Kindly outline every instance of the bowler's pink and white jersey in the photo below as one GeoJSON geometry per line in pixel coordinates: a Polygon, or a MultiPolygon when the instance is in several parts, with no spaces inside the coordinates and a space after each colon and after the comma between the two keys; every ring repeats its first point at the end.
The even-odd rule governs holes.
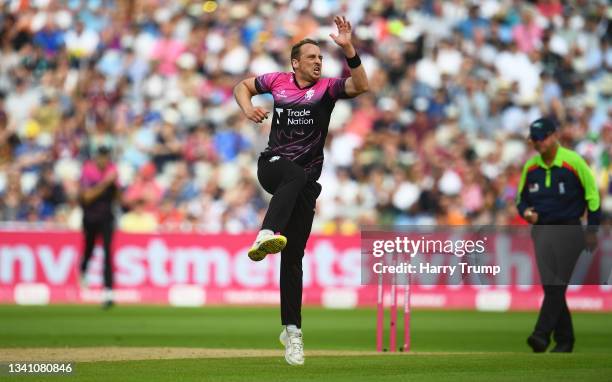
{"type": "Polygon", "coordinates": [[[269,157],[277,155],[290,160],[303,167],[308,174],[309,179],[316,180],[320,175],[323,162],[323,151],[331,114],[337,100],[343,98],[349,98],[345,91],[346,78],[322,78],[312,85],[302,88],[297,83],[294,73],[274,72],[256,77],[255,84],[258,93],[271,93],[274,100],[274,106],[272,124],[267,148],[263,151],[262,156],[269,157]]]}

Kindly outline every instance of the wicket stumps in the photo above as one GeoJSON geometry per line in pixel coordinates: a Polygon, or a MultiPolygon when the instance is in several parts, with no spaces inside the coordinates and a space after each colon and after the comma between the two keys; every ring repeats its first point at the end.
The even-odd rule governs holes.
{"type": "MultiPolygon", "coordinates": [[[[377,290],[377,313],[376,336],[376,348],[378,352],[388,351],[384,347],[384,318],[385,314],[384,293],[384,285],[382,275],[379,275],[377,290]]],[[[389,348],[389,352],[395,352],[397,348],[396,344],[397,332],[397,304],[398,300],[397,295],[398,290],[401,286],[396,284],[395,276],[390,291],[390,315],[389,348]]],[[[404,284],[403,313],[404,336],[402,345],[398,351],[408,352],[410,349],[410,286],[409,280],[404,284]]]]}

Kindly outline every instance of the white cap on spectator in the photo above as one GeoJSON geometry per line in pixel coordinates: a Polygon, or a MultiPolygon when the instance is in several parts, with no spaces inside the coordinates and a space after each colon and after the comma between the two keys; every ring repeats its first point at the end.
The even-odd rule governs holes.
{"type": "Polygon", "coordinates": [[[63,29],[65,30],[70,28],[73,20],[72,15],[69,11],[65,10],[61,10],[55,13],[55,21],[59,28],[63,29]]]}
{"type": "Polygon", "coordinates": [[[603,95],[608,96],[612,95],[612,75],[610,74],[606,74],[600,83],[600,90],[602,94],[603,95]]]}
{"type": "Polygon", "coordinates": [[[233,4],[229,10],[229,14],[232,19],[243,19],[249,16],[249,9],[247,5],[245,4],[233,4]]]}
{"type": "Polygon", "coordinates": [[[30,2],[33,7],[38,8],[44,9],[48,7],[50,3],[50,0],[33,0],[30,2]]]}
{"type": "MultiPolygon", "coordinates": [[[[527,150],[525,145],[523,141],[516,140],[515,138],[511,140],[507,140],[503,143],[502,154],[502,161],[506,164],[516,163],[516,158],[523,158],[527,150]]],[[[524,135],[527,136],[526,132],[524,135]]]]}
{"type": "Polygon", "coordinates": [[[69,158],[63,158],[55,163],[54,172],[57,177],[62,180],[76,181],[79,179],[81,172],[81,163],[75,159],[69,158]]]}
{"type": "MultiPolygon", "coordinates": [[[[251,62],[248,70],[256,76],[271,72],[280,71],[282,70],[275,60],[271,56],[266,53],[263,53],[256,56],[251,62]]],[[[324,64],[324,69],[327,64],[327,61],[325,66],[324,64]]]]}
{"type": "Polygon", "coordinates": [[[168,108],[164,110],[163,115],[162,117],[164,122],[174,125],[178,123],[180,120],[181,115],[180,114],[176,109],[172,108],[168,108]]]}
{"type": "Polygon", "coordinates": [[[395,207],[401,210],[406,210],[410,208],[418,199],[420,195],[421,191],[419,187],[414,184],[410,182],[402,182],[399,186],[393,195],[392,202],[395,207]]]}
{"type": "Polygon", "coordinates": [[[223,36],[219,33],[217,32],[212,32],[207,35],[206,47],[207,46],[209,52],[213,53],[217,53],[219,52],[224,48],[225,44],[225,40],[223,36]]]}
{"type": "Polygon", "coordinates": [[[44,27],[47,22],[47,20],[48,16],[46,12],[37,12],[33,17],[30,26],[31,32],[35,33],[39,31],[44,27]]]}
{"type": "Polygon", "coordinates": [[[403,41],[412,43],[416,41],[420,36],[423,32],[415,25],[406,25],[401,31],[399,35],[399,36],[403,41]]]}
{"type": "Polygon", "coordinates": [[[451,169],[447,169],[439,180],[438,185],[441,192],[446,195],[457,195],[461,190],[462,186],[462,182],[460,176],[455,171],[451,169]]]}
{"type": "Polygon", "coordinates": [[[384,97],[378,100],[377,107],[382,111],[392,111],[396,110],[398,106],[396,101],[392,98],[388,97],[384,97]]]}
{"type": "Polygon", "coordinates": [[[181,68],[186,70],[190,70],[195,68],[196,66],[196,57],[191,53],[187,52],[182,54],[181,54],[177,60],[177,65],[181,68]]]}
{"type": "Polygon", "coordinates": [[[194,3],[190,5],[189,5],[187,9],[187,13],[191,16],[193,17],[197,17],[201,16],[204,12],[203,5],[199,3],[194,3]]]}
{"type": "Polygon", "coordinates": [[[530,106],[535,104],[537,100],[537,96],[533,93],[525,93],[523,94],[519,94],[516,101],[518,105],[525,106],[530,106]]]}
{"type": "Polygon", "coordinates": [[[155,21],[161,24],[168,22],[172,17],[172,12],[169,8],[165,7],[161,7],[155,11],[154,16],[155,21]]]}
{"type": "Polygon", "coordinates": [[[414,102],[414,106],[416,111],[422,112],[426,111],[429,107],[429,102],[426,98],[422,97],[418,97],[414,102]]]}
{"type": "Polygon", "coordinates": [[[178,107],[179,111],[185,119],[186,123],[191,124],[196,123],[200,119],[201,115],[201,109],[199,101],[193,97],[187,97],[178,103],[178,107]]]}
{"type": "Polygon", "coordinates": [[[376,36],[376,34],[375,30],[371,26],[361,25],[355,29],[355,35],[361,40],[374,40],[376,36]]]}
{"type": "Polygon", "coordinates": [[[448,119],[454,119],[458,118],[459,114],[459,111],[456,105],[450,104],[445,109],[445,114],[448,119]]]}
{"type": "Polygon", "coordinates": [[[555,53],[560,55],[563,56],[567,55],[569,51],[569,46],[567,41],[561,36],[557,34],[554,34],[551,38],[549,42],[550,50],[555,53]]]}
{"type": "Polygon", "coordinates": [[[161,76],[157,75],[153,75],[146,80],[145,87],[145,94],[151,98],[157,98],[161,96],[164,90],[164,82],[161,76]]]}
{"type": "Polygon", "coordinates": [[[26,172],[21,174],[20,180],[20,184],[22,192],[27,195],[31,193],[34,189],[38,181],[38,175],[34,172],[26,172]]]}

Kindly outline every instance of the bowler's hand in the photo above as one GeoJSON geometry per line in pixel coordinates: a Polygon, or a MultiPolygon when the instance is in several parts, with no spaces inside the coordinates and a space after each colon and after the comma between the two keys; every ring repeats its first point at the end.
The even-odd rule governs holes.
{"type": "Polygon", "coordinates": [[[526,209],[523,215],[524,219],[529,223],[532,224],[536,224],[538,220],[538,213],[531,207],[530,207],[526,209]]]}
{"type": "Polygon", "coordinates": [[[253,108],[245,111],[245,115],[246,115],[248,119],[254,122],[259,123],[263,122],[263,120],[267,119],[269,114],[266,110],[260,107],[255,107],[253,108]]]}
{"type": "Polygon", "coordinates": [[[336,44],[343,48],[347,48],[351,45],[351,41],[352,29],[350,22],[346,20],[345,16],[335,16],[334,21],[336,25],[338,30],[338,34],[330,34],[330,36],[336,44]]]}
{"type": "Polygon", "coordinates": [[[596,249],[598,245],[597,233],[595,232],[587,231],[585,236],[586,242],[586,247],[589,251],[594,252],[596,249]]]}

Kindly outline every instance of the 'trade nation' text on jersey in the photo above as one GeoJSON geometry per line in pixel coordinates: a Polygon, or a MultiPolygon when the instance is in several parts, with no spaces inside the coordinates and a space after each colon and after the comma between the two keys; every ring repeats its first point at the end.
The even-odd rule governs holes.
{"type": "Polygon", "coordinates": [[[274,72],[256,77],[255,84],[258,93],[271,93],[274,100],[274,106],[271,130],[267,147],[261,155],[265,157],[279,155],[294,162],[304,168],[310,179],[316,180],[320,175],[323,162],[323,151],[331,114],[337,100],[343,98],[350,98],[346,95],[345,88],[346,78],[322,78],[308,87],[300,88],[293,73],[274,72]]]}

